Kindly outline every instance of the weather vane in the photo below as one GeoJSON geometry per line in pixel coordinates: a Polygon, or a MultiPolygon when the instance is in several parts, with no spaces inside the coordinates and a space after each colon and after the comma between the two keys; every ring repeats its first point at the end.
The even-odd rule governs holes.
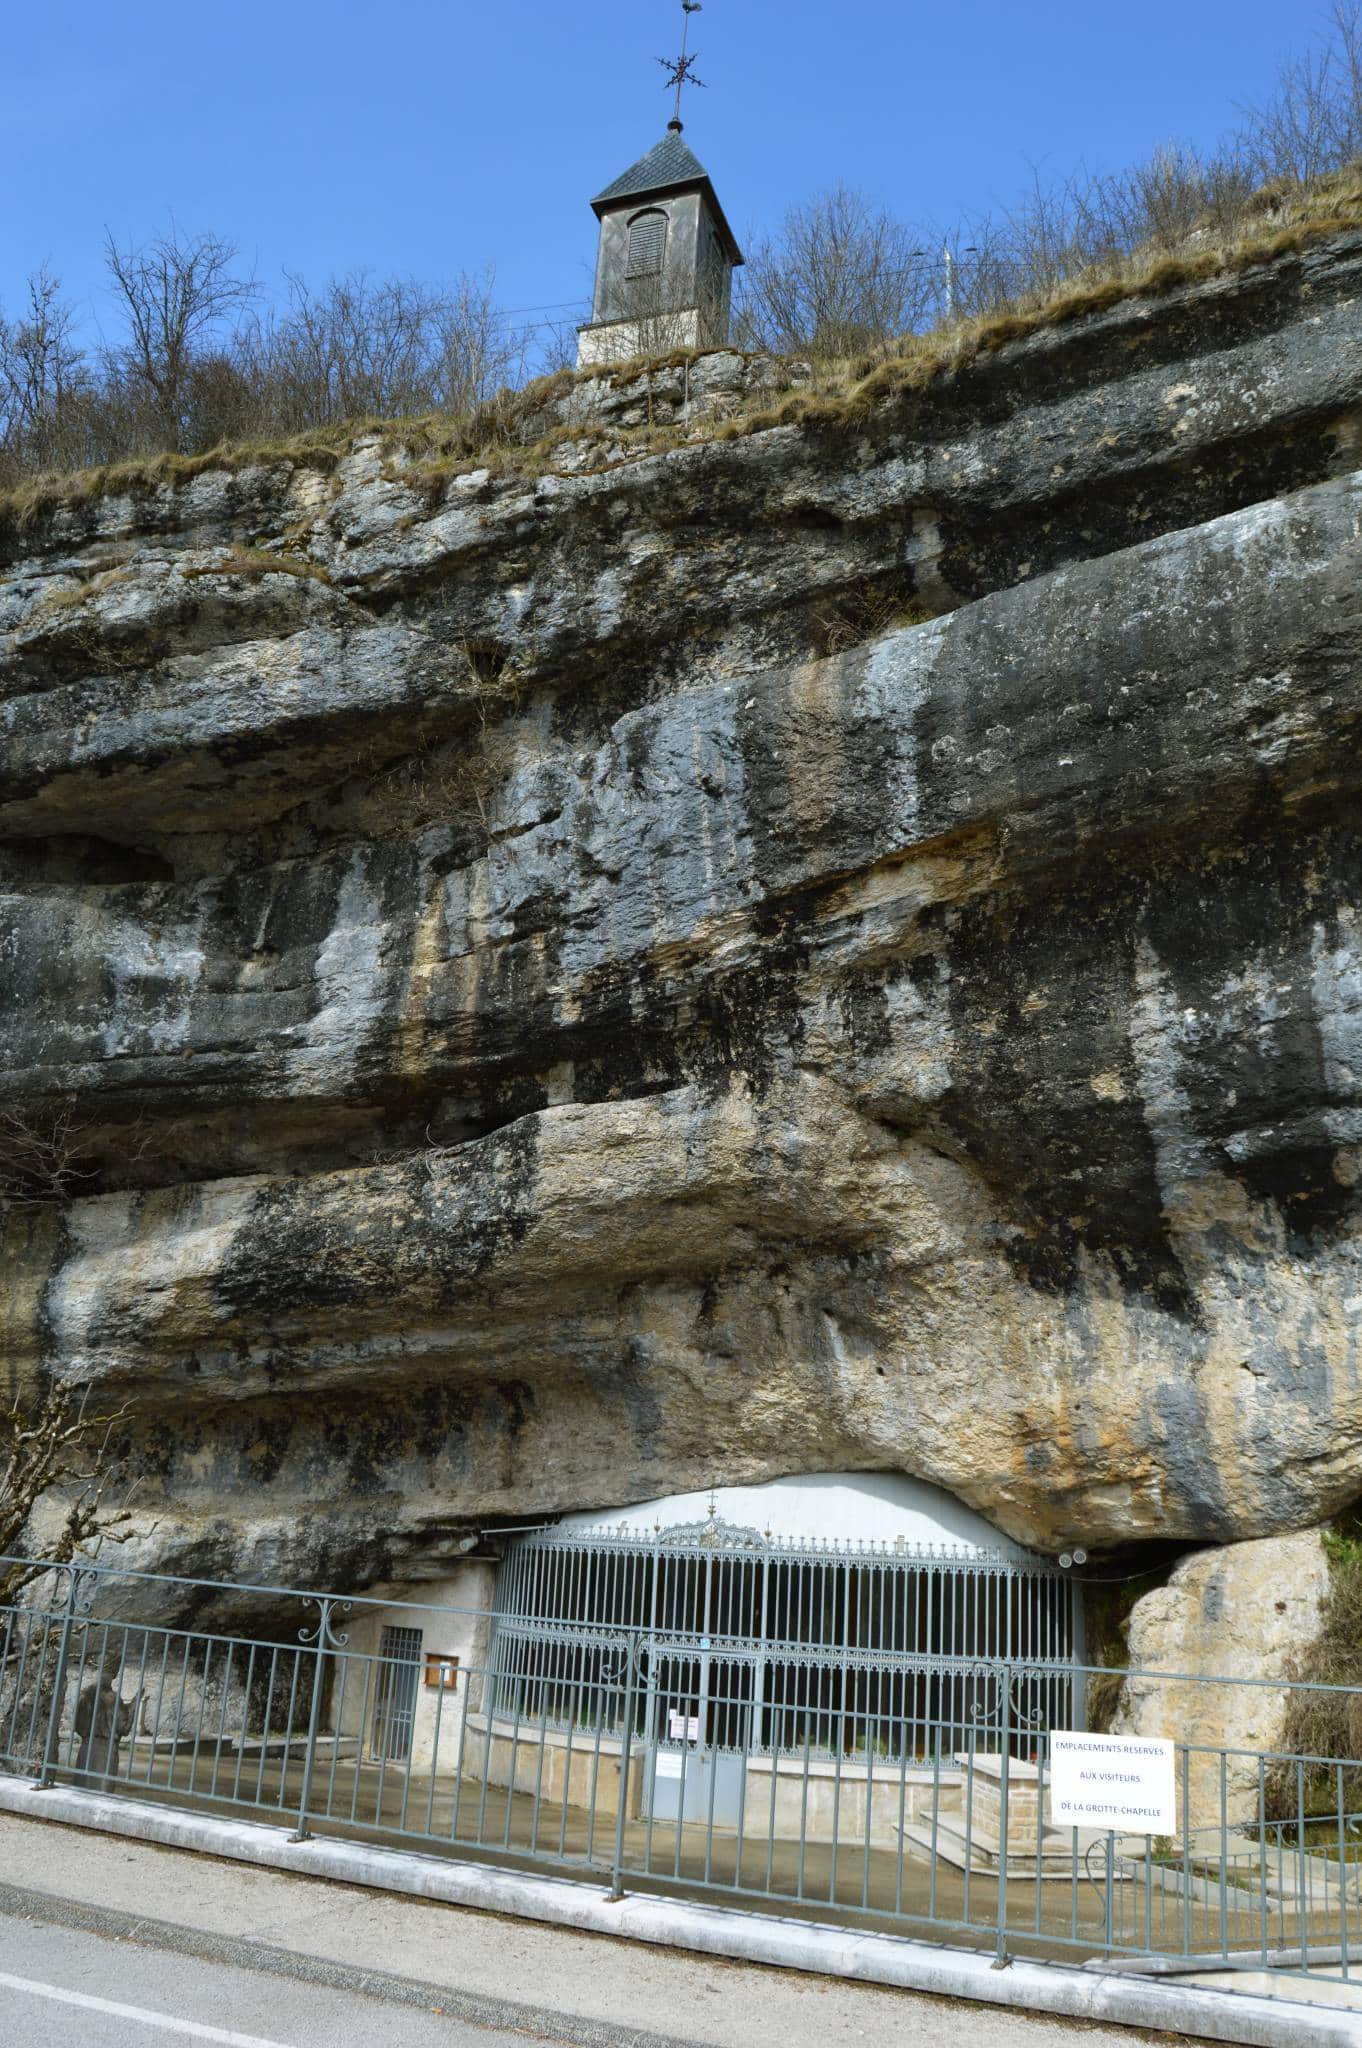
{"type": "Polygon", "coordinates": [[[661,58],[657,60],[667,74],[666,87],[674,90],[676,95],[673,119],[670,125],[679,131],[681,127],[681,102],[682,90],[687,85],[704,88],[705,82],[698,78],[694,70],[697,53],[687,53],[690,16],[701,10],[701,0],[681,0],[684,17],[683,41],[680,56],[675,60],[661,58]]]}

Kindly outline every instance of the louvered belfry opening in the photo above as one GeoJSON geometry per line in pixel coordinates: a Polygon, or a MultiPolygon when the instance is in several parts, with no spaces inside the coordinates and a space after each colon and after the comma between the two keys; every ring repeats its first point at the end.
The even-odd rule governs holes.
{"type": "Polygon", "coordinates": [[[664,268],[666,248],[667,214],[660,209],[649,209],[633,217],[629,224],[627,274],[630,279],[658,275],[664,268]]]}
{"type": "Polygon", "coordinates": [[[714,1506],[689,1525],[546,1528],[515,1539],[499,1567],[492,1665],[496,1717],[618,1734],[622,1695],[618,1681],[621,1642],[634,1639],[641,1669],[633,1733],[665,1741],[669,1735],[747,1754],[832,1756],[854,1752],[922,1762],[1001,1741],[999,1669],[1020,1664],[1008,1711],[1018,1730],[1071,1725],[1079,1702],[1071,1668],[1078,1654],[1077,1588],[1052,1564],[1009,1546],[787,1535],[727,1521],[714,1506]]]}

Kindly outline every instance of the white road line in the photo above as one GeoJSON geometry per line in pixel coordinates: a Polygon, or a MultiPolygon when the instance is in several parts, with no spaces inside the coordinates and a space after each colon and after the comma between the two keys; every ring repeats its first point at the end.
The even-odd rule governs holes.
{"type": "Polygon", "coordinates": [[[221,2044],[221,2048],[284,2048],[284,2044],[152,2011],[0,1972],[0,1987],[172,2032],[196,2040],[221,2044]]]}

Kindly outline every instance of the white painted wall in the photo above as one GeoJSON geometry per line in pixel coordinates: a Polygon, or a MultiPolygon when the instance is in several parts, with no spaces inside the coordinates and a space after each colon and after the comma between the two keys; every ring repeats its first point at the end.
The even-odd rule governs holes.
{"type": "Polygon", "coordinates": [[[705,345],[699,308],[687,308],[654,315],[644,322],[626,320],[596,325],[585,325],[578,330],[577,368],[593,367],[629,360],[644,354],[664,353],[671,349],[697,349],[705,345]]]}
{"type": "Polygon", "coordinates": [[[365,1597],[384,1604],[357,1607],[348,1618],[338,1614],[334,1620],[348,1635],[344,1691],[337,1675],[332,1692],[332,1725],[337,1733],[359,1737],[366,1754],[372,1737],[377,1671],[361,1660],[378,1654],[385,1626],[421,1630],[422,1665],[416,1691],[411,1758],[414,1767],[454,1770],[465,1711],[480,1708],[489,1637],[489,1615],[495,1587],[495,1564],[478,1558],[456,1566],[447,1578],[414,1586],[381,1585],[365,1597]],[[423,1662],[428,1651],[459,1658],[458,1689],[444,1692],[425,1687],[423,1662]],[[371,1673],[365,1701],[365,1672],[371,1673]]]}
{"type": "MultiPolygon", "coordinates": [[[[796,1541],[870,1542],[892,1546],[901,1540],[906,1550],[947,1547],[967,1556],[988,1552],[1021,1559],[1026,1553],[965,1504],[932,1485],[899,1474],[839,1473],[791,1477],[753,1486],[716,1488],[713,1497],[719,1520],[796,1541]]],[[[710,1493],[702,1490],[623,1507],[565,1516],[559,1526],[564,1531],[652,1530],[704,1521],[709,1516],[710,1493]]]]}

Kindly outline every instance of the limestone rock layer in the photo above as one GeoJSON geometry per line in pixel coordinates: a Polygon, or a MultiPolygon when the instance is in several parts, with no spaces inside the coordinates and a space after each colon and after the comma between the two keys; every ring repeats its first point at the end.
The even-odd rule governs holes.
{"type": "Polygon", "coordinates": [[[10,1133],[2,1361],[16,1389],[72,1378],[133,1409],[144,1560],[186,1569],[362,1581],[426,1568],[479,1523],[821,1469],[897,1470],[935,1481],[1037,1546],[1254,1539],[1317,1523],[1362,1493],[1358,1182],[1362,1169],[1362,952],[1357,794],[1362,694],[1362,237],[1351,236],[1034,334],[916,390],[722,439],[699,415],[768,373],[733,356],[578,385],[557,401],[558,467],[434,475],[366,440],[329,475],[290,459],[89,499],[0,534],[0,1092],[10,1133]],[[22,1181],[19,1142],[74,1132],[65,1201],[22,1181]],[[675,417],[676,446],[640,457],[626,438],[645,396],[649,418],[675,417]]]}

